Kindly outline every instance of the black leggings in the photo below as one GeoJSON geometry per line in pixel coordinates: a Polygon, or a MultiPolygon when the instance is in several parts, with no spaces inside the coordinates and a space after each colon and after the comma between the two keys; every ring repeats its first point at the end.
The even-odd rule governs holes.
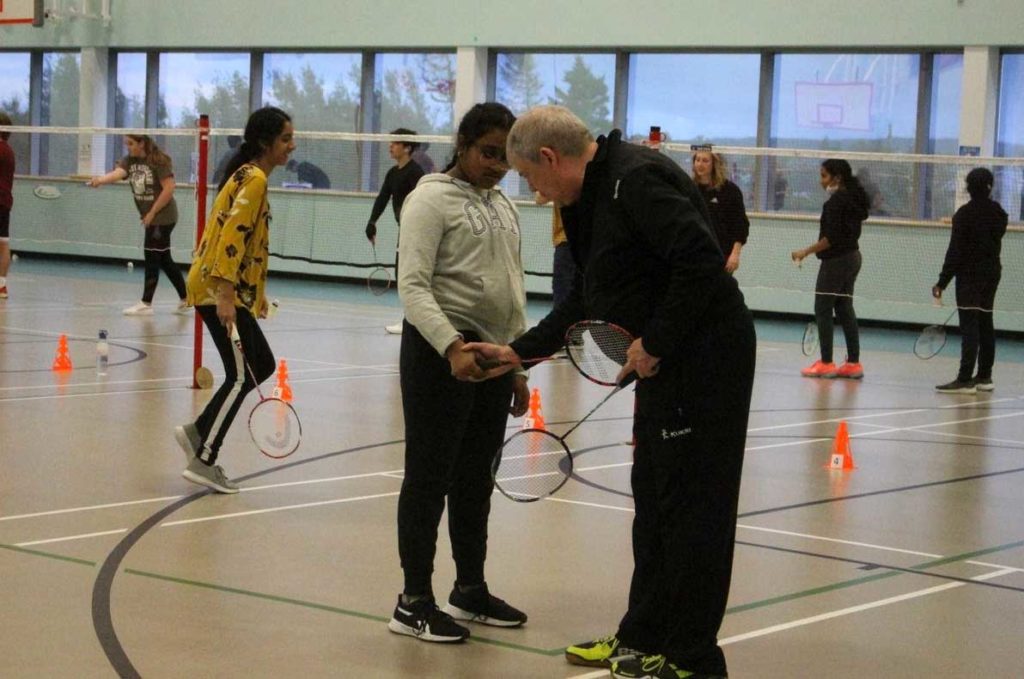
{"type": "MultiPolygon", "coordinates": [[[[431,583],[439,523],[447,500],[448,526],[458,583],[468,585],[484,583],[488,520],[493,487],[491,463],[503,440],[513,392],[512,374],[478,383],[462,382],[451,376],[449,363],[406,320],[403,329],[400,359],[400,379],[406,432],[405,473],[398,504],[398,531],[399,553],[405,579],[404,593],[412,595],[432,595],[431,583]]],[[[473,333],[463,332],[467,341],[477,340],[473,333]]]]}
{"type": "Polygon", "coordinates": [[[833,337],[834,325],[833,312],[843,328],[847,351],[847,360],[852,363],[859,363],[859,328],[853,305],[854,285],[862,263],[861,253],[857,250],[832,258],[822,260],[816,282],[816,293],[814,309],[820,344],[821,360],[826,363],[833,363],[833,337]]]}
{"type": "Polygon", "coordinates": [[[994,300],[1002,272],[997,271],[993,274],[975,277],[957,276],[956,283],[956,296],[961,334],[961,361],[957,380],[968,381],[974,377],[974,368],[977,361],[977,378],[991,378],[995,355],[995,339],[993,317],[994,300]]]}
{"type": "Polygon", "coordinates": [[[162,269],[177,292],[179,299],[185,299],[187,293],[184,278],[182,273],[173,260],[171,252],[168,248],[162,251],[150,250],[144,250],[145,262],[144,287],[142,301],[148,304],[152,302],[159,278],[159,273],[162,269]]]}
{"type": "Polygon", "coordinates": [[[241,307],[236,307],[236,324],[246,360],[256,378],[246,370],[237,349],[217,316],[215,305],[203,305],[195,307],[206,326],[223,362],[225,373],[225,380],[215,393],[195,422],[202,441],[202,447],[198,456],[201,461],[211,465],[216,462],[222,442],[247,394],[255,387],[256,383],[262,383],[275,372],[275,358],[258,324],[249,311],[241,307]]]}

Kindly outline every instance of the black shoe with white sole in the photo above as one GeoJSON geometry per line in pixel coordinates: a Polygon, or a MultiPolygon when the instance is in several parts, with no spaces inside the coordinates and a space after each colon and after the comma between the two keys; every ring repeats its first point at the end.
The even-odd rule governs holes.
{"type": "Polygon", "coordinates": [[[519,627],[527,622],[527,615],[498,598],[490,594],[485,583],[463,592],[456,584],[451,593],[448,602],[442,610],[457,620],[482,623],[488,625],[502,627],[519,627]]]}
{"type": "Polygon", "coordinates": [[[392,617],[388,624],[389,630],[394,633],[411,636],[424,641],[440,643],[455,643],[462,642],[470,636],[468,629],[454,622],[451,616],[439,609],[433,597],[426,597],[407,604],[402,602],[400,595],[392,617]]]}

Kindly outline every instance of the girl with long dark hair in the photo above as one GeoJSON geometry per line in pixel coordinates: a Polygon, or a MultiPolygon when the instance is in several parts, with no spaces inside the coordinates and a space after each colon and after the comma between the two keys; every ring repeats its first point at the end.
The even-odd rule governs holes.
{"type": "Polygon", "coordinates": [[[853,303],[854,286],[862,264],[862,259],[859,247],[862,223],[868,216],[869,200],[858,179],[854,177],[849,163],[841,159],[827,159],[820,166],[820,184],[830,195],[823,206],[818,240],[810,246],[790,253],[793,261],[799,263],[812,253],[821,261],[816,283],[814,309],[820,344],[821,359],[801,371],[804,377],[861,379],[864,373],[860,361],[859,330],[853,303]],[[840,321],[846,341],[847,361],[837,368],[833,360],[834,315],[840,321]]]}
{"type": "Polygon", "coordinates": [[[175,427],[175,437],[185,453],[188,464],[183,473],[185,479],[223,493],[238,493],[238,488],[216,463],[223,440],[247,393],[274,373],[274,356],[256,320],[267,316],[268,305],[265,290],[268,269],[270,210],[267,193],[269,176],[275,167],[285,165],[295,148],[293,128],[289,114],[274,107],[265,107],[251,114],[246,125],[242,144],[227,166],[188,276],[188,301],[196,307],[223,361],[225,379],[194,423],[175,427]],[[245,359],[252,371],[246,370],[242,355],[231,339],[232,328],[237,328],[245,359]]]}
{"type": "Polygon", "coordinates": [[[460,351],[465,342],[482,341],[505,343],[520,335],[526,327],[524,281],[517,209],[497,185],[509,169],[504,145],[515,116],[501,103],[476,104],[462,119],[457,134],[455,155],[443,173],[426,174],[404,202],[398,287],[405,313],[400,356],[400,379],[405,427],[405,474],[398,504],[398,543],[405,584],[388,626],[392,632],[434,642],[462,642],[470,631],[455,620],[507,627],[523,626],[528,616],[490,593],[484,575],[490,500],[493,490],[491,463],[504,438],[508,415],[522,416],[530,399],[523,373],[480,382],[484,375],[471,352],[460,351]],[[446,504],[457,578],[443,610],[437,607],[431,586],[439,523],[446,504]]]}
{"type": "Polygon", "coordinates": [[[125,135],[124,140],[128,153],[110,173],[90,179],[88,186],[95,187],[127,179],[145,232],[144,245],[145,270],[143,295],[140,302],[123,310],[124,315],[153,315],[152,301],[162,269],[178,293],[179,303],[176,312],[184,314],[189,312],[183,275],[173,260],[171,250],[171,234],[179,217],[174,197],[175,181],[171,160],[148,135],[125,135]]]}

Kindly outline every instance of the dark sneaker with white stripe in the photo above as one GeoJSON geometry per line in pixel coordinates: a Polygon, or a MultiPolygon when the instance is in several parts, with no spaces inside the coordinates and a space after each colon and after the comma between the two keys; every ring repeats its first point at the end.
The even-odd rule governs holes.
{"type": "Polygon", "coordinates": [[[424,598],[407,604],[403,603],[400,595],[392,618],[388,624],[388,629],[394,633],[411,636],[424,641],[443,643],[461,643],[471,635],[468,629],[454,622],[451,616],[439,609],[433,597],[424,598]]]}
{"type": "Polygon", "coordinates": [[[994,384],[991,377],[976,377],[974,380],[975,386],[977,391],[994,391],[994,384]]]}
{"type": "Polygon", "coordinates": [[[616,679],[726,679],[726,675],[716,675],[685,670],[670,662],[662,655],[651,655],[614,662],[611,667],[611,676],[616,679]]]}
{"type": "Polygon", "coordinates": [[[974,380],[963,380],[957,379],[953,381],[945,384],[935,386],[936,391],[943,393],[968,394],[977,394],[977,389],[974,380]]]}
{"type": "Polygon", "coordinates": [[[475,622],[498,627],[518,627],[524,625],[527,621],[527,615],[498,598],[490,594],[487,585],[483,584],[466,592],[461,591],[457,585],[453,587],[448,603],[443,607],[443,611],[457,620],[475,622]]]}

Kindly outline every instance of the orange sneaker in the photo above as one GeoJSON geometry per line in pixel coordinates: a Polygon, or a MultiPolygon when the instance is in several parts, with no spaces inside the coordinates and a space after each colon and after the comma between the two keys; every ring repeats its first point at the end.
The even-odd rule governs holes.
{"type": "Polygon", "coordinates": [[[837,378],[854,379],[862,379],[864,375],[863,369],[860,363],[846,362],[838,368],[836,375],[837,378]]]}
{"type": "Polygon", "coordinates": [[[837,369],[834,363],[828,363],[818,360],[810,366],[801,370],[801,375],[806,377],[823,378],[835,378],[837,375],[837,369]]]}

